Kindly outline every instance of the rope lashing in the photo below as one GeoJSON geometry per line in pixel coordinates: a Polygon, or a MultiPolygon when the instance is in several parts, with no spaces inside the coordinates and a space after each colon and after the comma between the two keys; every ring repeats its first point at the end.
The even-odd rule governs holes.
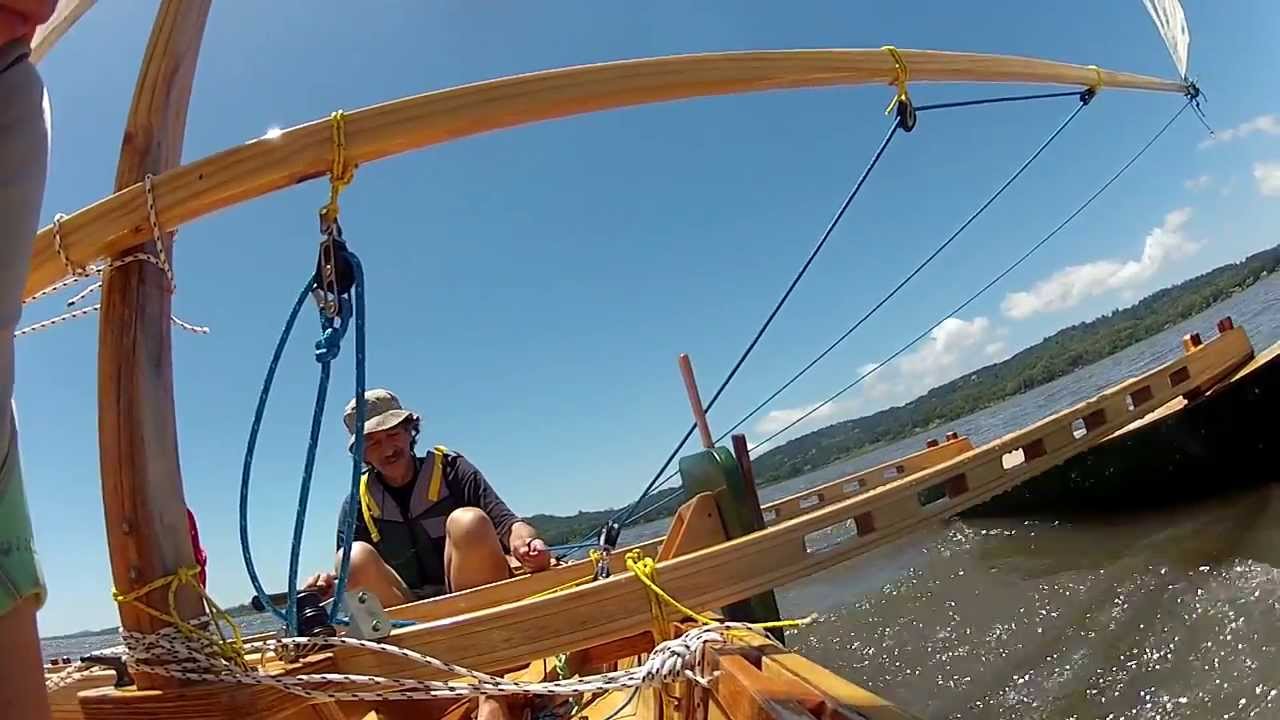
{"type": "Polygon", "coordinates": [[[158,578],[129,593],[121,593],[112,587],[112,598],[119,604],[129,604],[158,619],[170,624],[185,637],[212,652],[222,661],[244,669],[248,667],[245,657],[243,638],[240,629],[230,615],[217,605],[201,583],[200,578],[203,569],[198,565],[179,568],[174,574],[158,578]],[[200,596],[207,613],[208,622],[214,629],[214,634],[202,629],[195,624],[182,619],[177,609],[177,590],[184,585],[193,588],[200,596]],[[153,608],[141,600],[146,595],[167,585],[168,613],[153,608]],[[223,629],[224,622],[232,633],[229,640],[223,629]]]}
{"type": "Polygon", "coordinates": [[[1023,263],[1081,214],[1131,167],[1172,125],[1191,104],[1189,99],[1155,134],[1152,138],[1088,198],[1051,231],[1029,249],[1017,260],[958,306],[940,318],[932,325],[851,382],[785,426],[755,445],[752,449],[765,445],[834,401],[904,353],[939,327],[948,319],[959,314],[1023,263]]]}
{"type": "Polygon", "coordinates": [[[897,92],[886,108],[885,115],[890,115],[901,102],[910,103],[908,84],[910,77],[910,70],[897,48],[891,45],[886,45],[881,48],[889,54],[895,66],[895,77],[891,82],[897,86],[897,92]]]}
{"type": "Polygon", "coordinates": [[[1095,75],[1095,82],[1088,87],[1096,94],[1103,88],[1104,84],[1102,69],[1095,65],[1086,66],[1093,71],[1095,75]]]}
{"type": "MultiPolygon", "coordinates": [[[[648,590],[651,613],[656,638],[661,638],[667,635],[667,626],[663,603],[704,626],[717,626],[721,624],[685,606],[670,595],[657,584],[657,563],[653,558],[645,556],[640,549],[632,549],[625,557],[627,567],[648,590]]],[[[753,629],[794,628],[810,624],[816,620],[816,615],[812,614],[804,618],[774,621],[748,624],[753,629]]]]}
{"type": "Polygon", "coordinates": [[[563,696],[653,686],[686,679],[708,688],[710,680],[696,672],[705,665],[705,650],[709,645],[726,643],[726,634],[760,627],[749,623],[715,623],[689,630],[677,638],[657,643],[642,666],[594,675],[539,682],[516,681],[472,670],[403,647],[345,637],[287,638],[245,643],[246,651],[265,655],[298,646],[355,648],[389,655],[468,680],[456,681],[436,681],[346,673],[309,673],[297,675],[268,675],[260,668],[242,668],[227,664],[170,627],[149,635],[123,631],[124,655],[130,670],[184,679],[272,687],[307,698],[355,702],[370,702],[505,695],[563,696]],[[352,685],[372,688],[364,691],[333,690],[333,685],[352,685]]]}
{"type": "MultiPolygon", "coordinates": [[[[101,287],[109,271],[133,262],[141,261],[153,264],[165,274],[169,294],[175,294],[176,288],[172,267],[168,261],[157,216],[154,190],[152,184],[152,175],[148,173],[143,179],[153,243],[157,249],[155,255],[145,251],[139,251],[117,259],[95,265],[79,266],[66,253],[62,237],[62,223],[67,216],[60,213],[55,215],[53,221],[53,238],[55,251],[68,273],[67,277],[43,289],[23,300],[23,304],[30,303],[75,284],[86,278],[96,275],[101,279],[67,301],[66,306],[71,307],[101,287]]],[[[15,337],[31,334],[75,318],[100,311],[100,303],[65,313],[20,329],[14,333],[15,337]]],[[[209,328],[188,323],[171,314],[171,323],[194,334],[209,334],[209,328]]]]}
{"type": "Polygon", "coordinates": [[[320,210],[320,216],[322,227],[336,222],[339,214],[339,205],[338,200],[341,193],[353,181],[356,164],[347,165],[346,158],[345,114],[341,109],[331,113],[330,118],[332,151],[331,156],[331,167],[329,173],[330,186],[328,201],[320,210]]]}
{"type": "Polygon", "coordinates": [[[589,550],[589,555],[593,565],[593,573],[586,576],[581,577],[560,585],[531,595],[527,599],[535,599],[556,594],[568,590],[588,584],[598,579],[598,568],[601,561],[604,556],[602,552],[595,549],[589,550]]]}

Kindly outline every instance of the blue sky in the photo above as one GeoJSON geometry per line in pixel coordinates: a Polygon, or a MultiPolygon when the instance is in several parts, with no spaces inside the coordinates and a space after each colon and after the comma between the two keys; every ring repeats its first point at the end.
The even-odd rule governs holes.
{"type": "MultiPolygon", "coordinates": [[[[722,97],[611,112],[491,134],[364,166],[343,200],[343,226],[369,273],[369,382],[393,389],[425,417],[424,440],[464,451],[520,514],[620,505],[637,493],[689,421],[675,356],[690,352],[704,388],[715,386],[803,259],[884,132],[888,88],[864,87],[722,97]]],[[[1042,3],[510,3],[489,14],[468,3],[376,2],[355,13],[351,3],[220,1],[213,8],[196,77],[185,150],[186,160],[325,115],[459,83],[572,64],[696,51],[884,45],[1025,54],[1170,77],[1173,66],[1140,2],[1042,3]]],[[[1188,113],[1123,180],[1030,262],[917,350],[820,419],[823,423],[883,407],[1162,286],[1280,241],[1280,107],[1273,69],[1280,65],[1280,7],[1265,0],[1224,4],[1187,0],[1193,72],[1208,94],[1207,112],[1224,139],[1202,147],[1206,133],[1188,113]]],[[[209,553],[212,590],[227,605],[245,601],[250,593],[238,550],[235,506],[244,441],[269,352],[297,289],[313,268],[324,185],[314,181],[184,226],[176,250],[178,317],[213,328],[203,338],[174,331],[174,362],[184,483],[209,553]]],[[[1072,99],[923,115],[917,131],[896,141],[811,272],[711,418],[713,429],[727,427],[829,342],[957,226],[1072,109],[1072,99]]],[[[1176,96],[1104,91],[1018,184],[897,299],[748,427],[756,438],[816,402],[936,320],[1061,220],[1151,135],[1182,101],[1176,96]]],[[[98,476],[95,361],[97,320],[91,317],[19,340],[17,401],[30,503],[51,595],[41,620],[45,634],[114,624],[98,476]]],[[[53,109],[53,150],[42,222],[109,195],[124,121],[156,2],[98,3],[42,64],[53,109]]],[[[309,354],[315,321],[307,318],[283,364],[255,465],[252,524],[261,573],[280,590],[317,369],[309,354]]],[[[304,550],[305,567],[329,563],[335,513],[349,470],[340,415],[351,388],[351,347],[337,364],[304,550]]],[[[918,103],[995,94],[1000,88],[918,86],[912,92],[918,103]]],[[[27,323],[61,312],[56,300],[27,308],[27,323]]]]}

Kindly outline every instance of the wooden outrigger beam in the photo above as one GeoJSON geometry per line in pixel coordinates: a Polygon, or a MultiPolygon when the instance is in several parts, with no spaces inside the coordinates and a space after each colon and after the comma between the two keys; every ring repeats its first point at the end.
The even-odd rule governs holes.
{"type": "MultiPolygon", "coordinates": [[[[659,563],[657,576],[665,591],[692,608],[717,607],[813,574],[854,558],[980,503],[1100,443],[1124,427],[1185,394],[1197,395],[1235,372],[1253,358],[1253,349],[1242,328],[1232,327],[1182,357],[1118,384],[1088,401],[938,465],[747,536],[659,563]]],[[[650,626],[647,590],[633,574],[620,575],[554,594],[437,620],[395,631],[387,642],[482,671],[499,671],[558,653],[589,647],[643,632],[650,626]]],[[[156,706],[189,719],[234,717],[243,720],[274,715],[307,701],[270,687],[257,686],[228,693],[226,687],[207,684],[160,693],[121,694],[110,689],[89,690],[79,696],[86,718],[140,717],[156,706]]],[[[364,649],[346,648],[285,672],[342,672],[438,679],[446,676],[396,656],[364,649]]]]}
{"type": "MultiPolygon", "coordinates": [[[[813,511],[869,489],[935,466],[959,456],[973,447],[967,438],[957,437],[905,457],[887,462],[825,484],[763,505],[766,523],[777,524],[782,519],[813,511]]],[[[521,600],[543,593],[592,574],[593,566],[589,559],[556,567],[540,573],[523,575],[497,583],[417,602],[390,608],[387,613],[394,619],[422,622],[441,619],[521,600]]],[[[662,550],[667,537],[661,537],[617,550],[610,555],[611,573],[626,573],[625,555],[636,548],[648,556],[657,556],[662,550]]]]}
{"type": "MultiPolygon", "coordinates": [[[[132,262],[108,271],[104,277],[99,338],[98,414],[101,475],[107,536],[114,588],[127,594],[194,562],[179,466],[170,338],[171,287],[165,272],[149,262],[132,262]]],[[[159,173],[180,164],[188,105],[197,58],[211,0],[168,0],[160,5],[139,76],[125,132],[116,181],[117,189],[134,185],[150,173],[159,173]]],[[[135,605],[123,602],[119,608],[122,630],[152,633],[168,625],[135,605]]],[[[204,614],[199,595],[188,586],[178,590],[176,612],[185,620],[204,614]]],[[[171,232],[159,240],[168,248],[157,248],[150,239],[122,252],[145,252],[172,260],[171,232]]],[[[169,593],[166,585],[141,598],[148,606],[169,613],[169,593]]],[[[177,680],[141,674],[137,679],[139,688],[176,686],[177,680]]]]}
{"type": "MultiPolygon", "coordinates": [[[[774,90],[892,83],[898,75],[891,55],[879,49],[816,49],[711,53],[629,60],[535,72],[426,93],[350,112],[345,119],[347,161],[365,163],[426,147],[501,129],[592,112],[700,97],[774,90]]],[[[327,118],[286,130],[277,136],[260,138],[161,174],[155,180],[154,189],[161,201],[160,224],[167,231],[206,215],[327,173],[331,164],[331,129],[327,118]]],[[[1189,88],[1182,82],[1039,59],[975,53],[900,50],[914,82],[1029,83],[1186,93],[1189,88]]],[[[65,253],[81,264],[143,242],[150,232],[143,188],[136,184],[67,217],[61,224],[65,253]]],[[[25,296],[29,296],[62,277],[66,272],[54,248],[51,227],[45,227],[37,236],[25,296]]]]}

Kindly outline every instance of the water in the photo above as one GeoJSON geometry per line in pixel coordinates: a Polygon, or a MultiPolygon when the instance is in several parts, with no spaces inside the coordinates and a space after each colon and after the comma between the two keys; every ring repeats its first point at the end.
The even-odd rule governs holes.
{"type": "MultiPolygon", "coordinates": [[[[1229,496],[1143,515],[1053,522],[1016,519],[957,520],[878,549],[854,561],[777,590],[784,615],[820,613],[821,622],[792,634],[789,642],[807,656],[927,718],[1280,718],[1280,484],[1271,483],[1229,496]]],[[[761,490],[762,501],[773,500],[921,449],[926,438],[953,429],[981,444],[1091,396],[1122,379],[1179,355],[1181,335],[1198,330],[1208,338],[1218,317],[1230,314],[1249,334],[1258,351],[1280,340],[1280,273],[1200,315],[1094,365],[921,436],[895,443],[863,456],[761,490]]],[[[44,641],[46,656],[73,655],[117,642],[114,634],[44,641]]],[[[633,542],[664,534],[668,519],[626,530],[623,540],[633,542]]],[[[250,629],[265,629],[265,617],[248,618],[250,629]]]]}

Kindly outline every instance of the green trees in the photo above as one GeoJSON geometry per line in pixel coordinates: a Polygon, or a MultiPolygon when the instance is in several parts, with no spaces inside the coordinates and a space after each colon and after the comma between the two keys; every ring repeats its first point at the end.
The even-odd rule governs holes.
{"type": "Polygon", "coordinates": [[[1183,282],[1155,292],[1134,305],[1063,329],[1001,362],[980,369],[935,388],[911,402],[866,416],[836,423],[794,439],[767,452],[754,461],[757,479],[764,483],[780,481],[863,452],[876,445],[900,439],[940,423],[963,417],[1010,397],[1063,376],[1124,349],[1202,311],[1257,282],[1280,267],[1280,245],[1253,255],[1240,262],[1225,265],[1183,282]]]}

